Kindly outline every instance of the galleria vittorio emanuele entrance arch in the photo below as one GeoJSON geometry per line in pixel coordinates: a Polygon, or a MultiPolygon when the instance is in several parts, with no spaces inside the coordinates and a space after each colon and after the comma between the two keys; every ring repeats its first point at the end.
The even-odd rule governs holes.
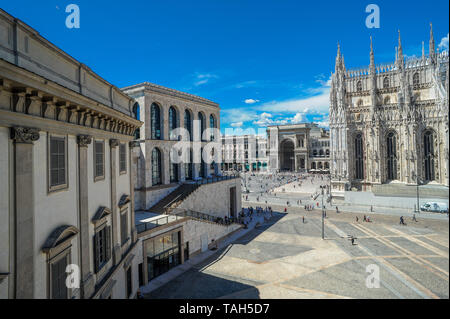
{"type": "Polygon", "coordinates": [[[291,139],[287,139],[283,141],[282,141],[280,145],[280,156],[281,170],[286,171],[294,171],[295,169],[294,147],[294,143],[291,139]]]}

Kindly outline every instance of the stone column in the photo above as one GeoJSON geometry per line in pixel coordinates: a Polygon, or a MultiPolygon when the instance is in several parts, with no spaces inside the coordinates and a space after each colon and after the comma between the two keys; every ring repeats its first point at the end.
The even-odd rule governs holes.
{"type": "Polygon", "coordinates": [[[111,227],[112,234],[113,260],[113,265],[117,265],[121,258],[121,246],[119,242],[118,231],[118,225],[117,198],[116,185],[117,157],[117,148],[119,145],[119,140],[115,139],[110,139],[110,167],[111,189],[111,201],[112,223],[111,227]]]}
{"type": "Polygon", "coordinates": [[[79,135],[77,137],[79,161],[79,211],[80,239],[80,248],[81,256],[80,254],[81,266],[81,298],[89,298],[94,292],[94,283],[93,276],[90,270],[90,237],[89,232],[90,222],[89,217],[88,196],[89,192],[88,185],[88,157],[87,153],[88,147],[92,140],[92,137],[88,135],[79,135]]]}
{"type": "Polygon", "coordinates": [[[21,127],[13,127],[11,130],[11,138],[14,142],[14,160],[15,170],[14,174],[15,186],[16,242],[16,268],[15,272],[16,286],[16,299],[30,299],[34,298],[34,289],[35,283],[34,272],[34,241],[35,227],[34,229],[35,211],[33,173],[34,166],[33,155],[33,143],[40,138],[39,129],[35,128],[21,127]]]}

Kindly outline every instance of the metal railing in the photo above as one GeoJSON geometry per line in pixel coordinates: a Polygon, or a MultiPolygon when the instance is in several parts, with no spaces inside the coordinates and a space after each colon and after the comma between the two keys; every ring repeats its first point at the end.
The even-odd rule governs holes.
{"type": "Polygon", "coordinates": [[[136,227],[137,233],[141,233],[161,226],[168,224],[168,223],[183,219],[184,218],[183,216],[173,215],[162,215],[161,217],[157,218],[154,219],[148,222],[137,224],[136,227]]]}
{"type": "Polygon", "coordinates": [[[207,184],[209,184],[226,180],[230,180],[233,179],[238,178],[241,176],[238,174],[233,174],[231,175],[226,175],[210,177],[206,178],[202,178],[201,180],[197,180],[195,183],[198,185],[207,184]]]}
{"type": "Polygon", "coordinates": [[[190,210],[178,210],[180,211],[173,210],[169,215],[185,218],[185,217],[189,217],[202,220],[207,221],[226,226],[230,225],[237,222],[238,221],[234,218],[226,218],[218,217],[199,212],[194,211],[190,210]]]}

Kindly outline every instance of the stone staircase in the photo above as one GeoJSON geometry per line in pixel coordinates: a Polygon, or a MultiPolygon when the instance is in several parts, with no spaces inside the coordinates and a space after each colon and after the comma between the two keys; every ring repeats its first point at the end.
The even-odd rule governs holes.
{"type": "Polygon", "coordinates": [[[183,184],[177,188],[172,192],[162,199],[149,209],[150,212],[160,214],[164,214],[169,209],[174,209],[180,204],[193,192],[197,189],[200,185],[192,183],[194,184],[183,184]]]}

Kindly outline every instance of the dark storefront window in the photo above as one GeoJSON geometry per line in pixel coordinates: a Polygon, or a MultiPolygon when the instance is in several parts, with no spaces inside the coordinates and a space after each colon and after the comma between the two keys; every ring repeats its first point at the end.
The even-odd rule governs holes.
{"type": "Polygon", "coordinates": [[[146,242],[147,269],[149,281],[159,276],[173,268],[181,264],[181,255],[180,242],[181,232],[174,232],[174,233],[166,235],[150,241],[146,242]]]}

